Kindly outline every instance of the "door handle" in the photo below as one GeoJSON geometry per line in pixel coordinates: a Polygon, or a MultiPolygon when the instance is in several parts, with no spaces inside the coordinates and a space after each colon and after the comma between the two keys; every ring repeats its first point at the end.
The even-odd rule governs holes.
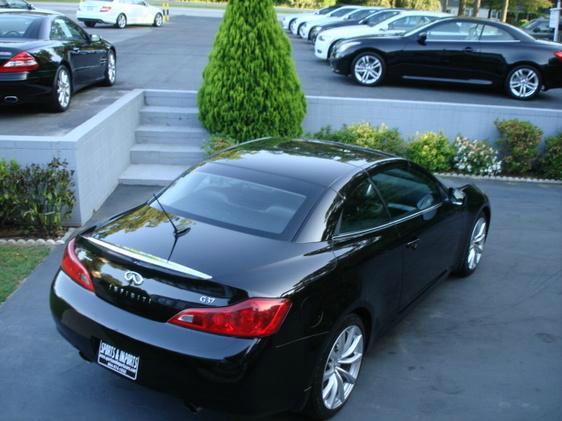
{"type": "Polygon", "coordinates": [[[406,244],[406,247],[411,249],[416,250],[418,248],[420,239],[418,238],[416,239],[411,241],[406,244]]]}

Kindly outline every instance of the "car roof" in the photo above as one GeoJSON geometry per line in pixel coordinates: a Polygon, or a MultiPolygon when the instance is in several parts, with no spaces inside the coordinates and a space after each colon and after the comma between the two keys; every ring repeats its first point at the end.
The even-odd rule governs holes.
{"type": "Polygon", "coordinates": [[[218,153],[209,159],[211,162],[243,168],[295,179],[327,187],[332,185],[342,178],[347,178],[382,161],[399,158],[389,154],[353,145],[343,144],[328,141],[278,138],[266,138],[243,143],[218,153]]]}

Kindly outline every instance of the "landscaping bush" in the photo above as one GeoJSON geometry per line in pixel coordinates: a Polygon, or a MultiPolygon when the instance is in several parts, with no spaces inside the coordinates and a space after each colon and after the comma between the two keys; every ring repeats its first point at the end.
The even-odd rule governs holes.
{"type": "Polygon", "coordinates": [[[244,0],[229,0],[224,19],[217,34],[208,64],[203,74],[204,82],[198,94],[198,101],[201,121],[212,134],[222,134],[238,140],[245,140],[266,136],[278,136],[295,137],[302,133],[302,124],[306,110],[306,102],[296,72],[291,53],[291,44],[280,26],[271,0],[250,1],[244,0]]]}
{"type": "Polygon", "coordinates": [[[46,166],[32,165],[22,168],[13,163],[0,162],[0,181],[2,206],[0,212],[0,227],[7,228],[17,228],[28,234],[59,234],[65,221],[70,215],[75,202],[75,198],[72,189],[72,171],[68,170],[68,164],[55,158],[46,166]]]}
{"type": "Polygon", "coordinates": [[[528,122],[514,119],[512,120],[498,120],[494,123],[500,134],[500,138],[498,144],[502,158],[505,172],[512,174],[525,174],[530,172],[536,164],[539,153],[539,146],[543,133],[541,129],[528,122]]]}
{"type": "Polygon", "coordinates": [[[452,159],[455,154],[455,149],[449,142],[447,138],[443,133],[428,132],[426,133],[418,134],[411,142],[408,149],[408,155],[411,160],[420,165],[433,172],[440,172],[450,170],[452,159]]]}
{"type": "Polygon", "coordinates": [[[232,146],[236,145],[238,142],[234,139],[230,137],[226,136],[217,135],[213,135],[208,139],[204,145],[204,149],[208,155],[212,155],[215,153],[232,146]]]}
{"type": "Polygon", "coordinates": [[[545,140],[545,150],[541,165],[542,172],[546,177],[556,179],[562,180],[562,132],[558,134],[550,137],[545,140]]]}
{"type": "Polygon", "coordinates": [[[398,155],[405,155],[407,148],[405,141],[402,139],[397,129],[393,129],[389,128],[383,124],[379,126],[374,126],[369,123],[361,123],[343,126],[341,130],[334,130],[330,127],[323,128],[318,132],[312,135],[313,138],[340,142],[354,144],[398,155]]]}
{"type": "Polygon", "coordinates": [[[477,175],[483,175],[492,176],[500,173],[502,164],[498,157],[498,152],[489,144],[485,141],[476,140],[472,140],[459,136],[455,141],[453,145],[455,149],[455,155],[453,159],[454,165],[454,169],[461,173],[477,175]]]}

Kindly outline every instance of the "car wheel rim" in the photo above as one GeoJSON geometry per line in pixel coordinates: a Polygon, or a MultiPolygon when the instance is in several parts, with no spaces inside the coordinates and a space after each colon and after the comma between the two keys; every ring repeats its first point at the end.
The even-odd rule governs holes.
{"type": "Polygon", "coordinates": [[[156,26],[161,26],[162,22],[162,17],[161,15],[157,15],[156,20],[156,26]]]}
{"type": "Polygon", "coordinates": [[[361,365],[363,356],[363,335],[361,330],[358,326],[354,325],[348,327],[340,334],[332,347],[324,369],[322,387],[322,396],[324,404],[328,410],[336,409],[344,404],[349,397],[355,385],[361,365]]]}
{"type": "Polygon", "coordinates": [[[69,75],[66,71],[60,71],[57,83],[57,96],[58,102],[61,107],[65,108],[69,105],[71,94],[71,87],[69,75]]]}
{"type": "Polygon", "coordinates": [[[487,224],[485,218],[480,218],[476,223],[474,227],[472,232],[469,250],[467,260],[468,268],[473,271],[479,263],[482,257],[484,249],[486,238],[486,234],[487,224]]]}
{"type": "Polygon", "coordinates": [[[357,80],[363,84],[370,85],[376,83],[380,79],[382,75],[383,67],[381,60],[373,56],[367,55],[362,57],[356,62],[354,71],[357,80]]]}
{"type": "Polygon", "coordinates": [[[531,96],[536,93],[540,86],[539,77],[537,73],[533,69],[527,68],[523,68],[514,72],[511,77],[509,83],[510,89],[512,93],[515,97],[522,98],[527,98],[531,96]]]}
{"type": "Polygon", "coordinates": [[[296,22],[292,21],[289,26],[290,31],[293,32],[294,32],[295,24],[295,23],[296,22]]]}
{"type": "Polygon", "coordinates": [[[125,17],[122,14],[119,18],[118,24],[121,28],[125,27],[126,23],[125,17]]]}
{"type": "Polygon", "coordinates": [[[115,57],[113,53],[109,53],[108,58],[108,68],[107,70],[108,74],[108,78],[111,83],[115,83],[114,82],[116,78],[116,66],[115,57]]]}
{"type": "Polygon", "coordinates": [[[300,37],[304,38],[305,36],[305,31],[303,27],[302,27],[299,29],[299,33],[300,37]]]}

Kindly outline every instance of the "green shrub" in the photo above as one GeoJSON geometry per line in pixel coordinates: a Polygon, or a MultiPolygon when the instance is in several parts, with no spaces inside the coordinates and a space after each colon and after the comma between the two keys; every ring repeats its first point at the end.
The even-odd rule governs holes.
{"type": "Polygon", "coordinates": [[[67,169],[68,164],[55,158],[46,166],[32,165],[22,168],[14,163],[8,163],[0,161],[0,179],[1,195],[0,226],[18,228],[31,234],[58,234],[62,229],[63,224],[71,214],[75,201],[72,179],[73,172],[67,169]]]}
{"type": "Polygon", "coordinates": [[[546,177],[556,179],[562,180],[562,132],[558,134],[550,137],[545,140],[545,150],[541,165],[542,172],[546,177]]]}
{"type": "Polygon", "coordinates": [[[236,145],[238,142],[234,139],[230,137],[226,136],[217,135],[213,135],[206,141],[203,148],[208,155],[212,155],[215,153],[232,146],[236,145]]]}
{"type": "Polygon", "coordinates": [[[405,155],[407,148],[405,141],[401,137],[398,130],[389,128],[383,124],[379,126],[374,126],[369,123],[361,123],[343,126],[341,130],[334,130],[330,127],[323,128],[318,132],[311,136],[318,139],[330,140],[345,143],[356,144],[361,146],[379,150],[398,155],[405,155]]]}
{"type": "Polygon", "coordinates": [[[296,72],[291,53],[291,44],[280,26],[271,0],[250,1],[244,0],[229,0],[224,19],[220,27],[206,68],[203,75],[204,81],[198,95],[198,101],[201,121],[212,134],[218,133],[240,140],[244,140],[266,136],[296,137],[302,133],[302,124],[306,111],[306,102],[296,72]]]}
{"type": "Polygon", "coordinates": [[[543,133],[541,129],[528,122],[515,119],[511,120],[498,120],[494,123],[500,134],[500,138],[498,144],[504,164],[504,169],[507,173],[514,174],[525,174],[531,171],[535,165],[539,154],[539,146],[543,133]]]}
{"type": "Polygon", "coordinates": [[[451,162],[456,150],[449,142],[447,138],[443,133],[429,132],[419,134],[410,142],[408,150],[408,155],[411,160],[420,165],[433,172],[448,171],[451,167],[451,162]]]}
{"type": "Polygon", "coordinates": [[[454,169],[461,173],[477,175],[485,175],[492,176],[500,173],[502,164],[498,157],[498,153],[487,141],[473,140],[458,136],[453,145],[455,149],[455,155],[453,159],[454,165],[454,169]]]}

